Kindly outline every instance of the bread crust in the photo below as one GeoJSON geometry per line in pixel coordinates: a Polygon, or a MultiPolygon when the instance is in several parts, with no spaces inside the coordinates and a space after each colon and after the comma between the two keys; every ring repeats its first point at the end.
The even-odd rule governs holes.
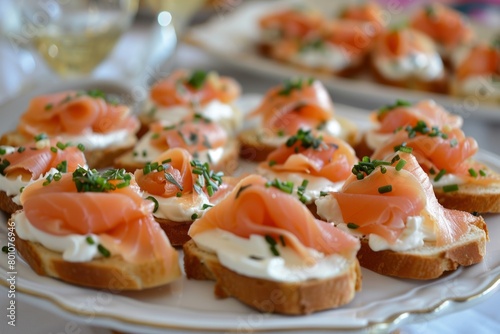
{"type": "Polygon", "coordinates": [[[197,247],[192,239],[184,245],[184,264],[187,277],[191,279],[216,281],[214,289],[215,295],[220,298],[233,297],[250,306],[262,312],[292,315],[300,315],[333,308],[349,303],[354,297],[355,292],[361,289],[361,274],[358,260],[353,260],[348,268],[336,277],[325,279],[316,279],[299,282],[279,282],[245,276],[237,273],[223,266],[215,254],[207,252],[197,247]]]}
{"type": "Polygon", "coordinates": [[[470,212],[487,213],[500,213],[500,184],[493,184],[486,187],[481,185],[473,184],[461,184],[458,191],[450,192],[444,192],[442,187],[434,187],[435,194],[440,204],[447,208],[452,209],[470,212]]]}
{"type": "Polygon", "coordinates": [[[192,238],[188,235],[188,231],[193,221],[177,222],[162,218],[154,217],[155,219],[166,234],[172,246],[177,247],[181,246],[188,241],[192,238]]]}
{"type": "Polygon", "coordinates": [[[488,239],[487,227],[482,217],[477,217],[469,232],[451,245],[441,247],[437,247],[431,244],[427,244],[420,248],[415,250],[401,252],[397,252],[390,250],[374,251],[369,247],[367,238],[361,239],[361,247],[357,255],[359,261],[361,266],[368,269],[383,275],[420,280],[428,280],[437,278],[441,276],[447,271],[451,271],[455,270],[460,266],[469,266],[481,262],[486,252],[486,243],[488,239]]]}
{"type": "Polygon", "coordinates": [[[61,254],[50,250],[46,248],[37,242],[33,242],[21,239],[17,236],[15,241],[16,249],[23,258],[38,275],[49,276],[70,283],[81,286],[119,291],[126,290],[140,290],[154,287],[166,284],[171,281],[170,268],[166,268],[164,262],[160,260],[153,260],[139,264],[135,264],[127,262],[120,256],[112,256],[108,258],[101,257],[88,262],[69,262],[64,260],[61,254]]]}
{"type": "MultiPolygon", "coordinates": [[[[238,167],[238,157],[240,150],[240,143],[236,140],[232,140],[225,146],[225,152],[223,156],[220,161],[216,164],[211,164],[211,169],[215,171],[221,171],[227,175],[231,175],[235,172],[238,167]]],[[[136,170],[144,167],[145,163],[134,161],[133,149],[130,149],[118,156],[114,157],[114,160],[111,165],[115,168],[123,168],[127,171],[132,173],[136,170]]]]}
{"type": "Polygon", "coordinates": [[[0,210],[1,210],[9,214],[11,214],[21,209],[22,207],[14,202],[12,199],[15,196],[10,196],[4,191],[0,191],[0,210]]]}

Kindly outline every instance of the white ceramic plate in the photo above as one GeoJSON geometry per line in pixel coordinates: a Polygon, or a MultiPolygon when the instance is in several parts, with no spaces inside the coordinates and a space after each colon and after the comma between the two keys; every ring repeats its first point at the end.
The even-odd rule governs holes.
{"type": "MultiPolygon", "coordinates": [[[[442,95],[396,88],[379,84],[369,79],[348,79],[312,72],[266,58],[256,52],[255,45],[259,37],[257,19],[264,14],[277,10],[282,7],[290,7],[294,3],[305,4],[319,8],[326,15],[331,15],[339,11],[346,1],[309,0],[296,0],[294,1],[255,1],[247,2],[235,1],[225,7],[217,8],[215,17],[207,23],[192,28],[185,37],[185,41],[199,47],[229,64],[263,75],[285,78],[296,75],[313,75],[322,80],[327,87],[331,90],[334,100],[347,104],[370,109],[375,109],[385,104],[392,103],[397,99],[405,99],[411,101],[417,101],[430,98],[445,106],[451,111],[466,117],[470,116],[480,118],[500,120],[500,106],[487,103],[481,95],[458,98],[442,95]]],[[[385,14],[390,26],[404,18],[398,11],[385,8],[385,14]]],[[[490,40],[492,31],[475,25],[478,35],[490,40]]]]}
{"type": "MultiPolygon", "coordinates": [[[[233,299],[216,300],[213,294],[213,281],[191,281],[183,278],[167,286],[140,292],[126,292],[81,288],[47,277],[39,276],[18,256],[13,270],[8,267],[8,256],[0,254],[0,284],[8,288],[6,280],[12,271],[16,271],[16,290],[26,296],[28,301],[40,308],[51,309],[66,318],[83,324],[137,333],[194,332],[279,332],[292,330],[307,332],[328,333],[334,330],[380,330],[384,332],[409,321],[429,319],[471,306],[497,289],[500,284],[500,248],[491,241],[487,247],[487,253],[483,262],[474,266],[460,269],[439,279],[425,282],[384,277],[362,268],[363,288],[351,303],[341,308],[305,316],[293,317],[258,313],[233,299]]],[[[13,128],[29,97],[19,98],[0,108],[0,134],[13,128]]],[[[127,87],[111,82],[90,82],[65,83],[65,88],[98,88],[119,94],[128,94],[127,87]]],[[[337,112],[364,127],[368,125],[366,111],[340,105],[336,105],[337,112]]],[[[486,215],[491,240],[500,239],[500,215],[486,215]]],[[[500,157],[483,152],[477,157],[500,172],[500,157]]],[[[0,246],[7,246],[5,216],[0,214],[0,246]]],[[[259,102],[259,95],[245,96],[240,102],[242,107],[250,108],[259,102]]],[[[44,91],[54,91],[61,87],[47,87],[44,91]]]]}

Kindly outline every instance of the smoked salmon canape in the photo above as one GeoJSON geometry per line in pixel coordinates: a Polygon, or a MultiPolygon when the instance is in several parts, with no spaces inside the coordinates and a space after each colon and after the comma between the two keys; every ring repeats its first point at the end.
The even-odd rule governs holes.
{"type": "Polygon", "coordinates": [[[450,89],[452,95],[462,97],[473,97],[481,101],[482,100],[489,102],[500,103],[500,40],[493,44],[481,42],[463,48],[459,51],[455,53],[453,58],[454,70],[451,80],[450,89]]]}
{"type": "Polygon", "coordinates": [[[98,90],[90,90],[86,91],[67,91],[37,96],[30,101],[28,108],[21,116],[16,130],[4,134],[0,140],[0,145],[21,146],[32,141],[34,137],[42,133],[46,134],[49,138],[58,136],[62,141],[76,145],[81,144],[85,149],[85,155],[90,168],[104,168],[112,165],[114,158],[133,147],[137,140],[135,134],[139,128],[139,122],[128,106],[120,103],[102,91],[98,90]]]}
{"type": "Polygon", "coordinates": [[[421,121],[425,122],[427,126],[431,128],[436,126],[439,128],[446,126],[449,128],[461,128],[464,119],[460,116],[449,112],[444,108],[432,100],[424,100],[414,103],[402,99],[398,99],[392,104],[385,105],[370,113],[370,119],[372,126],[362,134],[362,138],[359,143],[355,147],[356,153],[359,158],[366,156],[371,156],[376,149],[384,145],[384,142],[392,137],[395,132],[408,126],[414,127],[421,121]]]}
{"type": "Polygon", "coordinates": [[[48,139],[43,135],[38,135],[36,140],[23,146],[18,147],[6,146],[0,146],[0,210],[10,214],[22,208],[20,201],[20,196],[25,187],[39,179],[46,179],[50,180],[59,178],[65,173],[70,173],[74,171],[78,168],[87,166],[85,157],[82,146],[75,146],[62,142],[58,138],[48,139]]]}
{"type": "Polygon", "coordinates": [[[282,9],[278,11],[267,14],[258,20],[258,26],[260,34],[258,46],[259,52],[266,56],[268,56],[275,43],[284,40],[296,40],[298,41],[313,40],[320,36],[320,30],[325,21],[323,14],[314,8],[298,7],[282,9]]]}
{"type": "Polygon", "coordinates": [[[356,254],[360,246],[359,240],[331,224],[316,219],[308,209],[294,196],[288,193],[287,185],[280,182],[269,182],[261,176],[251,175],[241,180],[231,193],[192,224],[189,233],[192,239],[183,246],[185,271],[188,279],[215,280],[214,294],[220,298],[233,297],[245,304],[262,312],[292,315],[300,315],[339,307],[350,302],[361,287],[361,274],[356,254]],[[275,302],[279,290],[279,301],[275,302]]]}
{"type": "Polygon", "coordinates": [[[193,221],[201,217],[228,194],[236,184],[236,178],[227,177],[221,172],[213,172],[207,163],[202,163],[191,156],[188,151],[180,148],[173,148],[163,153],[154,161],[146,165],[143,169],[139,169],[134,173],[136,181],[143,192],[143,197],[153,202],[154,206],[153,216],[167,235],[172,245],[181,246],[190,239],[187,233],[193,221]]]}
{"type": "Polygon", "coordinates": [[[59,178],[47,178],[38,180],[26,187],[19,198],[24,209],[13,214],[11,220],[15,227],[16,238],[15,242],[17,251],[37,274],[52,277],[73,284],[87,287],[119,291],[126,290],[140,290],[170,283],[181,276],[177,252],[171,245],[167,237],[153,217],[154,203],[144,198],[132,175],[122,170],[110,169],[103,172],[79,167],[74,172],[64,174],[59,178]]]}
{"type": "Polygon", "coordinates": [[[410,26],[414,29],[420,31],[430,37],[436,43],[438,51],[447,64],[459,48],[473,41],[475,37],[475,33],[465,17],[459,12],[452,8],[442,4],[436,3],[432,3],[422,7],[414,13],[410,21],[410,26]]]}
{"type": "Polygon", "coordinates": [[[361,266],[383,275],[412,279],[425,280],[438,278],[446,272],[455,270],[460,266],[468,266],[481,262],[485,254],[488,235],[485,222],[482,217],[467,212],[447,209],[442,206],[435,197],[432,184],[427,173],[421,168],[416,158],[412,154],[400,151],[394,153],[385,160],[371,160],[367,157],[353,167],[352,173],[340,191],[331,193],[316,201],[319,216],[361,240],[361,248],[357,255],[361,266]]]}
{"type": "Polygon", "coordinates": [[[284,81],[286,82],[270,89],[263,98],[261,104],[247,116],[247,128],[241,131],[238,136],[241,147],[240,156],[245,159],[256,161],[264,161],[268,154],[286,142],[289,137],[296,134],[299,129],[308,130],[313,130],[320,134],[330,135],[347,141],[350,145],[354,145],[359,139],[357,126],[349,120],[335,115],[333,103],[327,91],[321,82],[313,78],[295,78],[284,81]]]}
{"type": "Polygon", "coordinates": [[[241,93],[241,88],[237,81],[229,77],[221,76],[216,71],[177,69],[168,76],[158,81],[151,87],[149,95],[143,106],[139,117],[142,126],[139,137],[147,131],[150,124],[159,121],[167,125],[173,125],[188,117],[198,114],[214,122],[222,124],[228,131],[233,132],[240,128],[242,115],[236,103],[241,93]]]}
{"type": "Polygon", "coordinates": [[[234,139],[228,131],[221,125],[199,114],[194,115],[174,125],[166,125],[162,122],[157,122],[150,124],[149,131],[140,138],[135,147],[117,158],[114,163],[115,168],[123,168],[131,172],[144,167],[149,162],[156,161],[158,156],[169,149],[174,148],[181,148],[185,149],[196,159],[203,163],[208,163],[211,168],[217,171],[222,171],[227,174],[231,174],[237,169],[239,150],[240,146],[238,140],[234,139]]]}
{"type": "Polygon", "coordinates": [[[465,136],[461,129],[445,125],[441,127],[428,125],[425,121],[419,120],[415,126],[407,126],[396,132],[379,148],[372,155],[372,159],[385,159],[397,150],[405,150],[412,153],[424,171],[429,177],[435,193],[440,203],[447,208],[479,213],[500,212],[500,175],[486,165],[474,160],[474,156],[478,150],[478,144],[473,138],[465,136]]]}
{"type": "Polygon", "coordinates": [[[257,173],[264,176],[270,180],[277,180],[284,182],[290,186],[290,192],[297,196],[302,203],[306,204],[312,213],[316,214],[315,200],[325,193],[339,190],[346,179],[350,176],[352,167],[358,160],[352,147],[342,140],[326,135],[315,136],[308,130],[299,129],[296,135],[289,137],[287,141],[268,155],[266,161],[260,163],[257,169],[257,173]]]}
{"type": "Polygon", "coordinates": [[[316,38],[303,39],[283,38],[273,43],[269,48],[269,56],[274,59],[287,63],[302,69],[312,70],[319,73],[350,77],[356,74],[367,64],[368,56],[376,35],[370,28],[370,24],[366,22],[353,20],[334,20],[323,24],[316,38]]]}
{"type": "Polygon", "coordinates": [[[428,36],[421,32],[407,27],[399,27],[401,28],[388,30],[379,36],[375,41],[371,56],[371,66],[373,75],[376,81],[380,83],[403,88],[433,92],[438,93],[447,93],[448,75],[440,55],[437,50],[434,42],[428,36]]]}

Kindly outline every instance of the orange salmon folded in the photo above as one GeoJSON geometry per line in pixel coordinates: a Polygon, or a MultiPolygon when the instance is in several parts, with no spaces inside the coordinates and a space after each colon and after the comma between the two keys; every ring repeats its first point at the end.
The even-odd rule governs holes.
{"type": "Polygon", "coordinates": [[[397,152],[383,160],[372,160],[365,158],[353,167],[353,173],[340,191],[316,201],[319,216],[336,223],[343,229],[361,238],[362,247],[358,257],[362,266],[386,275],[419,279],[429,279],[441,276],[444,271],[456,269],[460,265],[467,266],[481,261],[484,255],[487,236],[484,220],[480,217],[461,211],[446,209],[436,199],[429,177],[419,165],[416,158],[409,153],[397,152]]]}
{"type": "Polygon", "coordinates": [[[2,179],[2,186],[0,186],[0,209],[8,213],[12,213],[21,208],[19,200],[19,196],[22,190],[28,185],[38,179],[45,177],[60,177],[61,173],[73,172],[79,167],[86,167],[86,160],[81,147],[76,147],[58,140],[60,138],[47,139],[43,136],[39,136],[36,142],[29,143],[24,146],[16,147],[4,146],[0,147],[0,179],[2,179]]]}
{"type": "Polygon", "coordinates": [[[359,247],[359,241],[331,224],[316,219],[297,198],[289,194],[284,183],[278,182],[269,182],[261,176],[251,175],[240,181],[229,195],[192,224],[188,234],[194,239],[184,245],[185,261],[185,268],[188,278],[201,279],[212,279],[217,281],[215,292],[218,297],[232,296],[249,305],[262,310],[262,300],[269,300],[270,294],[277,289],[284,292],[283,297],[286,301],[277,305],[271,312],[290,314],[302,314],[340,306],[350,301],[359,287],[359,271],[355,255],[359,247]]]}
{"type": "Polygon", "coordinates": [[[108,170],[101,173],[79,167],[75,172],[64,174],[59,178],[38,180],[23,190],[20,200],[24,210],[16,212],[12,219],[16,222],[17,244],[19,252],[37,273],[54,277],[79,285],[102,288],[113,287],[126,290],[136,290],[165,284],[174,280],[180,276],[178,256],[165,234],[154,220],[152,213],[154,204],[142,198],[140,190],[131,175],[121,170],[108,170]],[[67,243],[69,239],[80,246],[73,250],[67,243]]]}

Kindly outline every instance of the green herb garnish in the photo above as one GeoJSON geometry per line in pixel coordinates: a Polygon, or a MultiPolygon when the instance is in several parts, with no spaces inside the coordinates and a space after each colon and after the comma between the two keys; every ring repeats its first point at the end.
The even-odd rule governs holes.
{"type": "Polygon", "coordinates": [[[197,213],[193,213],[191,216],[191,220],[193,220],[193,221],[197,219],[198,219],[198,214],[197,213]]]}
{"type": "Polygon", "coordinates": [[[3,159],[2,161],[1,159],[0,166],[0,174],[5,175],[5,170],[10,164],[10,163],[7,159],[3,159]]]}
{"type": "Polygon", "coordinates": [[[274,187],[286,193],[290,194],[294,193],[293,192],[294,185],[293,182],[287,181],[281,181],[277,179],[272,180],[274,181],[269,181],[264,185],[267,187],[274,187]]]}
{"type": "Polygon", "coordinates": [[[356,223],[349,222],[348,224],[347,222],[347,227],[350,229],[355,229],[359,228],[359,225],[355,224],[356,223]]]}
{"type": "Polygon", "coordinates": [[[307,149],[311,147],[316,150],[327,147],[323,141],[321,136],[315,137],[311,132],[311,130],[307,130],[299,129],[297,133],[287,139],[286,144],[287,147],[292,147],[298,142],[302,148],[307,149]]]}
{"type": "Polygon", "coordinates": [[[306,80],[302,78],[296,78],[294,79],[289,79],[284,82],[282,86],[282,88],[278,93],[278,95],[286,95],[284,96],[290,95],[290,93],[294,90],[298,90],[302,89],[304,85],[306,85],[310,86],[314,81],[313,77],[306,80]]]}
{"type": "Polygon", "coordinates": [[[459,186],[456,184],[449,184],[451,185],[447,185],[443,186],[443,191],[446,192],[452,192],[457,191],[459,190],[459,186]]]}
{"type": "Polygon", "coordinates": [[[380,194],[387,193],[392,191],[392,185],[384,185],[386,186],[382,186],[378,188],[378,191],[380,194]]]}
{"type": "Polygon", "coordinates": [[[276,247],[277,246],[277,242],[276,241],[273,237],[269,235],[265,235],[265,239],[268,244],[269,244],[271,252],[274,256],[279,256],[280,254],[276,247]]]}
{"type": "Polygon", "coordinates": [[[446,170],[445,169],[441,169],[438,174],[434,177],[434,181],[437,182],[446,174],[446,170]]]}
{"type": "Polygon", "coordinates": [[[79,167],[72,173],[72,179],[76,186],[78,192],[103,192],[110,191],[130,185],[131,175],[124,170],[126,169],[109,169],[103,172],[99,172],[94,169],[87,169],[79,167]],[[121,181],[120,183],[110,182],[112,181],[121,181]]]}
{"type": "Polygon", "coordinates": [[[197,90],[203,87],[204,84],[207,78],[208,74],[206,71],[200,70],[195,70],[187,81],[186,83],[197,90]]]}
{"type": "Polygon", "coordinates": [[[169,182],[173,184],[181,191],[183,191],[183,188],[173,176],[171,173],[165,172],[165,179],[169,182]]]}
{"type": "Polygon", "coordinates": [[[157,199],[156,198],[152,196],[149,196],[144,199],[149,200],[151,200],[154,204],[154,206],[153,213],[157,212],[158,208],[159,208],[159,204],[157,199]]]}
{"type": "Polygon", "coordinates": [[[477,177],[478,175],[476,171],[472,168],[471,167],[468,171],[471,176],[473,177],[477,177]]]}
{"type": "Polygon", "coordinates": [[[44,133],[40,133],[42,134],[39,134],[35,136],[34,135],[34,140],[37,142],[44,139],[48,139],[48,136],[44,133]]]}
{"type": "Polygon", "coordinates": [[[95,243],[94,239],[90,236],[87,236],[85,240],[86,240],[87,244],[91,245],[95,244],[95,243]]]}
{"type": "Polygon", "coordinates": [[[197,193],[201,193],[201,189],[205,187],[209,196],[212,196],[215,191],[217,191],[222,183],[222,178],[224,174],[221,172],[217,172],[217,173],[210,169],[209,163],[202,163],[197,160],[192,160],[190,163],[192,167],[192,172],[197,175],[198,175],[198,179],[195,181],[194,188],[197,193]]]}
{"type": "Polygon", "coordinates": [[[109,250],[105,248],[102,244],[99,244],[97,247],[98,251],[105,257],[106,257],[106,258],[111,256],[111,254],[109,250]]]}

